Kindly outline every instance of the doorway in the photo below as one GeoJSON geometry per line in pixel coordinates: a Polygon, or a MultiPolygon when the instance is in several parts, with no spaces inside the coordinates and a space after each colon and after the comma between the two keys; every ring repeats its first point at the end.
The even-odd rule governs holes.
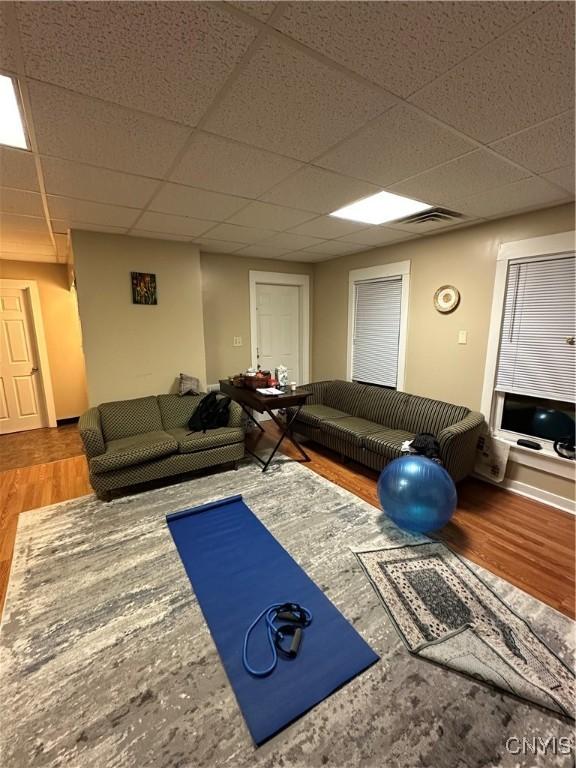
{"type": "Polygon", "coordinates": [[[270,370],[273,374],[278,365],[285,365],[288,369],[288,379],[299,384],[309,382],[309,277],[305,275],[250,271],[251,360],[253,366],[260,365],[263,370],[270,370]]]}
{"type": "Polygon", "coordinates": [[[0,433],[4,434],[56,425],[52,388],[37,286],[34,281],[27,281],[3,279],[0,283],[0,433]]]}

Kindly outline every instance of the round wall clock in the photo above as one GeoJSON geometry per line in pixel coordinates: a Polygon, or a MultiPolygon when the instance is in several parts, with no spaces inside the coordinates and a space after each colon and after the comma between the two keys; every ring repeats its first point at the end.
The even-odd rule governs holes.
{"type": "Polygon", "coordinates": [[[443,285],[434,293],[434,305],[437,311],[444,313],[448,313],[454,310],[458,306],[460,299],[460,293],[456,287],[449,285],[443,285]]]}

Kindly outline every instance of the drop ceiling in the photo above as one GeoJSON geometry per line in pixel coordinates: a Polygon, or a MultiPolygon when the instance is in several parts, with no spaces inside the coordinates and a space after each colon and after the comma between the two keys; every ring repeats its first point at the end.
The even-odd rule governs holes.
{"type": "Polygon", "coordinates": [[[74,228],[195,242],[204,251],[301,261],[319,261],[479,221],[574,200],[574,5],[566,2],[130,2],[0,2],[0,71],[19,78],[32,151],[0,148],[0,255],[57,262],[66,258],[66,233],[74,228]],[[373,226],[330,218],[329,212],[383,189],[462,212],[464,219],[453,223],[373,226]]]}

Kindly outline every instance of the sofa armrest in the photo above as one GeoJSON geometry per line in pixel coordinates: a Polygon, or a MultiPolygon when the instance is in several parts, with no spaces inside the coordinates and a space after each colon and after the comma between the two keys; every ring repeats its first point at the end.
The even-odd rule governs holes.
{"type": "Polygon", "coordinates": [[[105,443],[102,431],[100,413],[98,408],[91,408],[80,417],[78,425],[85,452],[88,458],[100,455],[105,452],[105,443]]]}
{"type": "Polygon", "coordinates": [[[243,411],[241,407],[237,402],[231,401],[229,409],[229,416],[228,427],[243,427],[243,411]]]}
{"type": "Polygon", "coordinates": [[[440,448],[440,456],[446,469],[456,482],[462,479],[471,473],[475,464],[478,439],[483,429],[485,423],[483,414],[471,411],[465,418],[453,425],[442,430],[438,437],[440,448]]]}
{"type": "Polygon", "coordinates": [[[322,381],[306,384],[298,387],[296,391],[308,391],[312,392],[311,396],[306,401],[306,405],[323,405],[325,396],[330,381],[322,381]]]}

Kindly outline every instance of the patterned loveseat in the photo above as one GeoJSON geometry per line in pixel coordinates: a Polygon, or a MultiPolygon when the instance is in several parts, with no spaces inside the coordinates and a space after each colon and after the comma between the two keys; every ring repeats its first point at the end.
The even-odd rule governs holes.
{"type": "Polygon", "coordinates": [[[471,472],[474,466],[476,446],[484,421],[482,414],[473,412],[464,407],[371,385],[336,380],[307,384],[301,388],[313,392],[293,425],[294,431],[307,436],[342,455],[380,471],[390,460],[401,456],[401,444],[421,432],[429,432],[436,436],[440,444],[440,454],[444,465],[455,481],[461,480],[471,472]]]}
{"type": "Polygon", "coordinates": [[[79,428],[89,465],[90,481],[99,498],[108,500],[111,490],[165,477],[226,463],[235,463],[244,456],[244,431],[242,427],[242,409],[235,403],[230,403],[230,418],[226,427],[190,434],[186,425],[204,395],[184,396],[167,394],[106,403],[90,409],[80,417],[79,428]]]}

